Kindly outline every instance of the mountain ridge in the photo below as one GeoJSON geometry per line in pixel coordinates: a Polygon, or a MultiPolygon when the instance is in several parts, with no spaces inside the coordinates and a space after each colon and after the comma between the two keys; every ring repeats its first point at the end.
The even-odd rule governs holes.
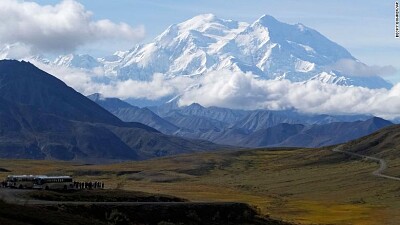
{"type": "Polygon", "coordinates": [[[342,143],[371,133],[384,127],[392,125],[392,122],[376,117],[360,115],[308,115],[289,110],[283,111],[256,110],[250,111],[225,109],[216,107],[210,107],[206,108],[196,103],[182,107],[178,107],[173,101],[162,106],[154,107],[149,108],[154,112],[152,118],[147,115],[150,110],[146,108],[140,108],[133,106],[130,111],[125,108],[117,109],[114,105],[110,107],[110,103],[116,102],[114,98],[102,98],[94,102],[100,104],[122,120],[140,122],[156,128],[164,133],[182,137],[206,140],[219,144],[246,147],[318,147],[342,143]]]}
{"type": "Polygon", "coordinates": [[[138,122],[124,122],[94,102],[77,92],[55,77],[40,70],[30,63],[11,60],[0,60],[0,158],[21,158],[87,161],[130,160],[137,160],[175,154],[212,150],[221,147],[206,141],[199,141],[165,135],[153,128],[138,122]]]}
{"type": "MultiPolygon", "coordinates": [[[[262,79],[273,79],[278,80],[287,79],[293,82],[304,82],[315,80],[325,83],[348,86],[358,86],[372,88],[391,88],[392,84],[375,74],[362,76],[335,68],[335,64],[345,59],[355,64],[364,65],[343,47],[327,38],[317,31],[300,23],[292,25],[279,21],[270,15],[264,15],[254,22],[250,23],[221,19],[212,14],[201,14],[185,21],[171,25],[163,32],[147,44],[139,44],[127,51],[117,51],[114,55],[96,59],[86,54],[72,54],[64,56],[60,56],[52,62],[40,59],[40,61],[46,64],[59,67],[76,68],[91,71],[95,68],[100,68],[105,74],[99,82],[114,80],[131,80],[150,81],[154,73],[162,73],[168,78],[179,76],[197,77],[213,71],[229,70],[235,72],[250,72],[262,79]]],[[[6,53],[0,54],[6,57],[6,53]]]]}

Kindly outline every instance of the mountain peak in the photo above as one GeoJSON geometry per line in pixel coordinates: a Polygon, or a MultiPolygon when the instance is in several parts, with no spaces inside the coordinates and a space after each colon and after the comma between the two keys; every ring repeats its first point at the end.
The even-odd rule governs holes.
{"type": "Polygon", "coordinates": [[[266,14],[265,14],[262,16],[257,20],[256,19],[256,24],[257,22],[262,24],[275,23],[280,23],[280,21],[279,21],[274,17],[270,15],[266,14]]]}
{"type": "Polygon", "coordinates": [[[215,23],[221,23],[222,21],[213,14],[200,14],[185,21],[177,25],[181,28],[182,30],[182,28],[186,30],[189,29],[197,30],[202,27],[206,24],[215,23]]]}
{"type": "Polygon", "coordinates": [[[104,100],[105,98],[102,94],[98,93],[93,93],[95,94],[88,95],[87,98],[92,99],[90,100],[97,102],[95,101],[104,100]]]}
{"type": "Polygon", "coordinates": [[[190,19],[169,28],[169,30],[178,28],[182,32],[190,30],[195,30],[200,32],[206,35],[217,36],[225,36],[231,33],[238,33],[235,31],[240,31],[244,29],[248,24],[232,20],[227,20],[219,18],[213,14],[200,14],[190,19]]]}
{"type": "Polygon", "coordinates": [[[28,61],[21,60],[7,59],[2,59],[4,60],[0,60],[0,77],[3,76],[8,76],[7,79],[11,79],[11,77],[24,76],[20,71],[29,70],[29,71],[33,71],[35,72],[40,70],[28,61]],[[20,73],[15,73],[15,71],[17,71],[20,73]]]}
{"type": "Polygon", "coordinates": [[[138,109],[140,108],[132,105],[131,105],[128,103],[117,98],[108,98],[99,93],[95,93],[87,96],[85,96],[89,99],[103,107],[103,108],[115,110],[119,108],[131,108],[138,109]]]}
{"type": "Polygon", "coordinates": [[[384,119],[375,116],[373,117],[372,118],[367,121],[369,121],[373,124],[378,125],[384,125],[386,126],[393,125],[393,123],[384,119]]]}
{"type": "Polygon", "coordinates": [[[197,103],[193,103],[188,106],[190,108],[201,109],[205,108],[203,106],[197,103]]]}
{"type": "Polygon", "coordinates": [[[218,20],[217,16],[211,13],[204,13],[206,14],[201,14],[196,16],[192,18],[192,20],[196,20],[211,21],[218,20]]]}
{"type": "Polygon", "coordinates": [[[296,24],[296,25],[298,29],[298,30],[303,31],[307,30],[308,29],[304,24],[300,23],[296,24]]]}
{"type": "Polygon", "coordinates": [[[121,121],[86,98],[68,86],[63,82],[55,77],[39,69],[29,62],[13,60],[0,60],[0,95],[4,100],[37,108],[40,108],[42,112],[77,121],[83,121],[98,122],[112,124],[121,124],[121,121]]]}
{"type": "Polygon", "coordinates": [[[309,28],[304,25],[305,24],[299,23],[293,25],[282,22],[278,20],[274,17],[270,15],[266,14],[264,14],[264,15],[254,22],[254,24],[261,24],[261,25],[269,28],[273,27],[286,28],[286,29],[295,28],[298,30],[303,32],[304,31],[309,30],[309,28]]]}
{"type": "Polygon", "coordinates": [[[93,68],[101,66],[101,63],[97,60],[91,56],[87,54],[67,54],[69,55],[60,56],[54,61],[54,65],[61,66],[73,67],[87,69],[93,69],[93,68]]]}

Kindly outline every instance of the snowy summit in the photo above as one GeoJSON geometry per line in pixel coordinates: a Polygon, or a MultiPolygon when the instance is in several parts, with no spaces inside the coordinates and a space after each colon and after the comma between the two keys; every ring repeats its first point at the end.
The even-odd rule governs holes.
{"type": "MultiPolygon", "coordinates": [[[[72,55],[61,56],[50,64],[88,70],[101,66],[110,79],[125,80],[129,79],[145,81],[151,80],[154,73],[161,73],[168,77],[185,76],[198,76],[212,71],[227,70],[252,73],[261,79],[289,80],[293,82],[306,82],[310,80],[317,80],[324,83],[349,86],[359,86],[371,88],[390,88],[392,85],[377,75],[364,76],[335,68],[336,63],[344,60],[356,64],[362,64],[343,47],[325,37],[317,31],[302,24],[296,24],[292,25],[281,22],[269,15],[264,15],[251,24],[230,20],[221,19],[212,14],[201,14],[181,23],[170,26],[150,43],[135,46],[130,51],[120,51],[111,56],[96,59],[88,55],[72,55]]],[[[4,49],[1,55],[7,56],[4,49]]]]}

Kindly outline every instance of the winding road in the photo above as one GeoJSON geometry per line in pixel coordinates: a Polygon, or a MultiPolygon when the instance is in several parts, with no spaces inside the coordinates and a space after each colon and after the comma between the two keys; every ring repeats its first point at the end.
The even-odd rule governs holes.
{"type": "Polygon", "coordinates": [[[377,170],[376,170],[371,173],[375,176],[393,180],[400,181],[400,178],[398,177],[391,176],[382,174],[387,168],[387,164],[385,160],[384,159],[368,156],[363,155],[347,151],[341,150],[340,150],[338,146],[331,151],[350,155],[355,156],[366,159],[378,162],[380,166],[377,170]]]}

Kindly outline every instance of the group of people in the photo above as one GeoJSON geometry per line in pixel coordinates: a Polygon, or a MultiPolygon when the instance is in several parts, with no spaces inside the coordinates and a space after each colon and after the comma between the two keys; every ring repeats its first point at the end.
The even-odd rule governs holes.
{"type": "Polygon", "coordinates": [[[74,182],[74,185],[75,189],[104,189],[104,182],[100,182],[94,181],[96,182],[74,182]]]}
{"type": "Polygon", "coordinates": [[[7,187],[7,182],[6,181],[2,181],[0,187],[4,188],[7,187]]]}

